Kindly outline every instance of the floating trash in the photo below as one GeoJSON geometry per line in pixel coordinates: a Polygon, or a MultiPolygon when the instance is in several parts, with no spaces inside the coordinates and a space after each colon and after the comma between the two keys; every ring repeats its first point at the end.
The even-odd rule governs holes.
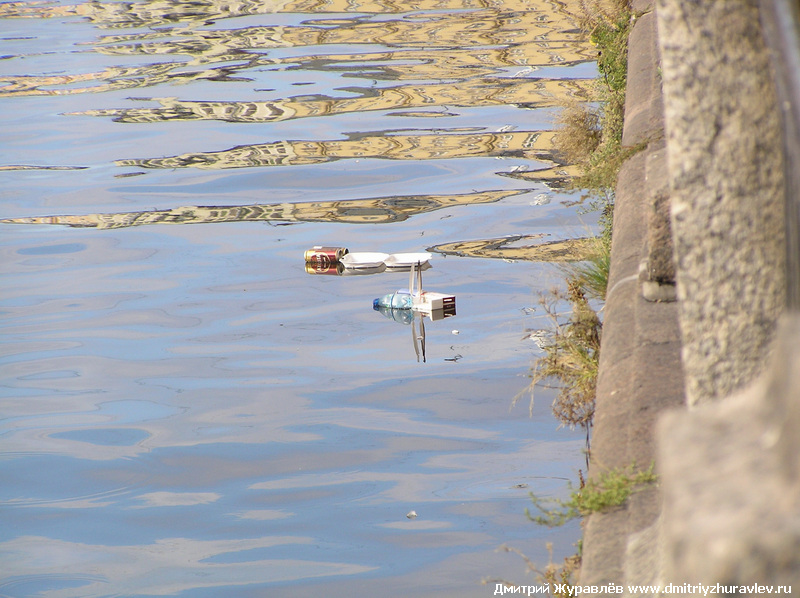
{"type": "Polygon", "coordinates": [[[395,291],[373,300],[373,309],[394,321],[411,326],[412,340],[415,352],[417,356],[417,361],[426,361],[426,345],[425,318],[435,321],[456,315],[455,296],[441,293],[422,291],[422,268],[412,264],[409,279],[409,288],[395,291]],[[417,313],[420,317],[416,318],[417,313]]]}
{"type": "Polygon", "coordinates": [[[456,315],[456,299],[454,295],[422,290],[422,269],[412,264],[409,282],[409,289],[401,289],[373,300],[373,309],[377,310],[389,308],[395,310],[412,310],[427,316],[432,320],[437,320],[456,315]]]}
{"type": "Polygon", "coordinates": [[[374,309],[393,321],[406,325],[411,324],[415,318],[415,311],[408,309],[396,309],[391,307],[381,306],[376,306],[378,307],[373,306],[374,309]]]}
{"type": "Polygon", "coordinates": [[[389,255],[384,261],[388,269],[391,269],[419,267],[424,264],[427,264],[432,257],[432,254],[427,252],[422,252],[418,253],[398,253],[389,255]]]}
{"type": "Polygon", "coordinates": [[[412,253],[399,253],[391,254],[379,252],[351,252],[345,247],[333,247],[315,246],[304,253],[306,271],[310,274],[330,274],[335,275],[358,274],[370,274],[382,272],[385,270],[396,271],[410,270],[414,265],[421,270],[430,268],[431,253],[424,252],[412,253]]]}
{"type": "Polygon", "coordinates": [[[536,195],[529,205],[534,206],[538,206],[550,204],[551,198],[550,194],[545,193],[541,193],[536,195]]]}
{"type": "Polygon", "coordinates": [[[304,256],[307,272],[313,274],[341,274],[344,269],[341,259],[348,253],[348,249],[341,247],[333,247],[315,246],[305,252],[304,256]]]}
{"type": "Polygon", "coordinates": [[[341,262],[345,268],[350,269],[369,268],[367,269],[375,268],[386,265],[386,261],[390,254],[373,252],[361,252],[359,253],[349,253],[342,257],[341,262]]]}
{"type": "Polygon", "coordinates": [[[392,293],[390,293],[373,300],[373,309],[377,310],[380,308],[387,308],[395,310],[409,310],[413,308],[413,297],[407,289],[402,289],[392,293]]]}

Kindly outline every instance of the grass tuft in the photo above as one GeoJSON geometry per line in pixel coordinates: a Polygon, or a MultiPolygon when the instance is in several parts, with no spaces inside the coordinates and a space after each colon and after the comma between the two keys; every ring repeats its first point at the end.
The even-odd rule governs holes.
{"type": "Polygon", "coordinates": [[[568,279],[573,279],[584,292],[587,298],[601,301],[605,301],[610,267],[610,235],[591,238],[591,248],[585,261],[570,263],[563,267],[568,279]]]}
{"type": "Polygon", "coordinates": [[[556,120],[559,129],[553,140],[555,149],[567,163],[583,165],[588,164],[592,155],[597,149],[600,144],[602,137],[599,114],[591,109],[585,104],[570,98],[563,107],[556,120]]]}
{"type": "Polygon", "coordinates": [[[658,478],[654,471],[655,466],[653,462],[648,469],[637,471],[634,463],[626,468],[615,468],[602,473],[597,478],[584,482],[582,475],[580,487],[572,490],[569,500],[565,501],[560,500],[546,501],[531,493],[531,500],[541,514],[534,516],[526,508],[526,516],[536,523],[550,527],[560,526],[572,519],[622,506],[634,492],[641,491],[645,487],[656,482],[658,478]],[[555,504],[554,508],[548,505],[555,504]]]}

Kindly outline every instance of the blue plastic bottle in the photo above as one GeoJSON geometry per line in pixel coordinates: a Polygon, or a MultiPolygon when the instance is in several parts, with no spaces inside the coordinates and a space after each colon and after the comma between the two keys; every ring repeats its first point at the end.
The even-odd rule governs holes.
{"type": "Polygon", "coordinates": [[[396,309],[411,309],[413,305],[412,296],[409,291],[403,289],[386,295],[382,297],[374,299],[373,304],[373,309],[377,310],[381,307],[386,307],[396,309]]]}

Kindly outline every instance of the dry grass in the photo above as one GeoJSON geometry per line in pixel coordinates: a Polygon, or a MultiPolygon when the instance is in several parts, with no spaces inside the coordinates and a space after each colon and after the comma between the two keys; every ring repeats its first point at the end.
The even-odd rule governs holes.
{"type": "Polygon", "coordinates": [[[581,166],[584,173],[573,184],[574,188],[585,189],[591,194],[602,194],[615,187],[617,173],[623,161],[638,149],[622,148],[621,143],[624,115],[625,90],[627,81],[627,41],[631,25],[631,14],[627,0],[581,0],[577,17],[582,29],[596,47],[598,52],[597,64],[600,76],[590,95],[591,103],[581,104],[574,101],[566,102],[556,124],[561,126],[559,134],[555,140],[557,150],[567,162],[581,166]]]}
{"type": "Polygon", "coordinates": [[[580,26],[585,32],[590,33],[598,26],[609,25],[617,22],[624,13],[629,10],[629,4],[628,0],[580,0],[578,17],[580,26]]]}
{"type": "Polygon", "coordinates": [[[551,561],[547,566],[541,577],[541,582],[550,584],[551,591],[551,595],[557,598],[572,598],[571,590],[577,579],[582,562],[582,557],[579,550],[578,553],[565,557],[562,565],[556,565],[551,561]],[[554,591],[559,585],[567,590],[559,592],[554,591]]]}
{"type": "Polygon", "coordinates": [[[543,297],[540,301],[554,325],[553,337],[543,348],[545,354],[537,360],[530,373],[531,381],[526,389],[515,397],[512,406],[526,392],[530,393],[530,413],[533,409],[535,385],[554,379],[560,388],[552,406],[553,413],[562,424],[574,428],[578,426],[588,429],[591,425],[594,412],[602,324],[597,314],[590,305],[585,292],[578,280],[570,276],[567,281],[568,289],[566,294],[554,289],[549,298],[543,297]],[[555,310],[555,304],[561,301],[569,302],[572,309],[568,320],[564,323],[555,310]]]}
{"type": "MultiPolygon", "coordinates": [[[[517,554],[526,564],[527,572],[536,575],[539,584],[550,584],[550,596],[561,598],[571,597],[570,591],[576,580],[579,572],[582,560],[581,553],[581,544],[579,540],[577,553],[565,558],[563,565],[556,565],[553,561],[553,548],[551,543],[547,543],[546,547],[550,556],[548,565],[542,571],[522,552],[516,548],[505,544],[499,547],[498,551],[517,554]],[[554,587],[559,584],[563,584],[567,592],[562,593],[556,592],[554,587]]],[[[482,580],[482,585],[499,584],[510,590],[525,584],[494,578],[487,578],[482,580]]]]}
{"type": "Polygon", "coordinates": [[[599,114],[590,110],[586,104],[573,99],[567,101],[556,120],[559,129],[553,140],[556,151],[569,163],[584,166],[588,165],[591,156],[597,150],[602,138],[602,133],[599,114]]]}
{"type": "Polygon", "coordinates": [[[552,407],[555,415],[561,423],[572,428],[576,426],[587,427],[591,424],[594,412],[600,345],[601,323],[596,313],[590,306],[583,290],[577,281],[571,278],[568,282],[567,298],[572,306],[572,313],[568,322],[557,331],[554,344],[547,350],[545,356],[537,363],[532,376],[534,383],[549,378],[556,378],[562,385],[552,407]]]}

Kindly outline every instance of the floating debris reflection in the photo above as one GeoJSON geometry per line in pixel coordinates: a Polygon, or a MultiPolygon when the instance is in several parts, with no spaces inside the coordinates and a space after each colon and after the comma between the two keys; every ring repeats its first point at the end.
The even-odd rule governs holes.
{"type": "Polygon", "coordinates": [[[86,166],[75,166],[31,165],[0,165],[0,171],[10,171],[17,170],[21,171],[30,170],[62,170],[66,171],[73,170],[83,170],[89,168],[86,166]]]}

